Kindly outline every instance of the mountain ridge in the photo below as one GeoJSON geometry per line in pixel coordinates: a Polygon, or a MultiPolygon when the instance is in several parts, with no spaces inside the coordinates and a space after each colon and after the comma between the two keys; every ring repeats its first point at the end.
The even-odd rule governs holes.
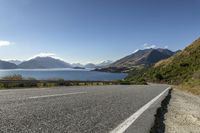
{"type": "Polygon", "coordinates": [[[18,67],[16,64],[5,61],[0,60],[0,69],[17,69],[18,67]]]}
{"type": "Polygon", "coordinates": [[[163,59],[164,59],[168,58],[174,54],[175,53],[167,49],[162,49],[160,48],[156,49],[152,49],[152,48],[150,49],[138,50],[138,51],[132,54],[118,60],[110,65],[109,67],[123,68],[124,67],[141,66],[149,66],[163,59]]]}
{"type": "Polygon", "coordinates": [[[59,59],[57,59],[50,57],[37,57],[32,59],[31,59],[27,61],[25,61],[18,65],[20,67],[18,68],[29,69],[41,69],[56,68],[72,68],[72,66],[70,64],[63,61],[59,59]]]}
{"type": "Polygon", "coordinates": [[[8,62],[18,65],[24,61],[16,60],[8,60],[5,62],[8,62]]]}
{"type": "Polygon", "coordinates": [[[113,61],[109,61],[111,60],[101,62],[98,64],[89,63],[84,65],[79,63],[73,63],[71,64],[64,61],[60,59],[51,57],[50,56],[40,57],[42,56],[37,56],[37,57],[27,60],[28,61],[11,60],[1,62],[0,70],[1,69],[15,69],[19,68],[24,69],[43,69],[60,68],[73,68],[77,69],[92,68],[99,68],[104,67],[110,64],[113,61]]]}

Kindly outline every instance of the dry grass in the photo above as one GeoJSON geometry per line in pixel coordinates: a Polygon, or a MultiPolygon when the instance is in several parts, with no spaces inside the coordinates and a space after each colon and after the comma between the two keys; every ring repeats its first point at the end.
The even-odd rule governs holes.
{"type": "Polygon", "coordinates": [[[163,60],[160,61],[155,64],[154,67],[164,66],[168,66],[166,65],[173,63],[174,60],[175,62],[180,59],[184,57],[190,56],[192,53],[196,51],[196,49],[199,49],[200,45],[200,38],[196,40],[192,43],[192,44],[187,47],[182,51],[176,54],[175,55],[170,57],[170,58],[163,60]]]}
{"type": "Polygon", "coordinates": [[[175,89],[177,89],[191,93],[195,95],[200,95],[200,86],[196,86],[184,85],[178,85],[180,86],[176,86],[175,89]]]}
{"type": "Polygon", "coordinates": [[[14,75],[6,76],[1,79],[3,80],[23,80],[23,77],[20,75],[16,74],[14,75]]]}

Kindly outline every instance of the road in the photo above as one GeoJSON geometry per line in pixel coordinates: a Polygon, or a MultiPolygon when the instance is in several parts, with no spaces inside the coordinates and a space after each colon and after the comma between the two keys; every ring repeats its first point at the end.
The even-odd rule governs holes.
{"type": "MultiPolygon", "coordinates": [[[[115,85],[111,86],[95,86],[87,87],[83,86],[77,87],[57,87],[53,88],[31,89],[24,89],[2,90],[0,92],[0,132],[11,133],[22,132],[39,133],[65,133],[63,132],[72,133],[104,133],[112,131],[116,128],[128,118],[146,104],[166,89],[169,86],[163,85],[134,86],[132,85],[115,85]]],[[[142,114],[125,132],[146,132],[152,126],[154,113],[159,105],[159,102],[157,102],[142,114]]],[[[163,94],[158,101],[160,101],[164,98],[163,94]]]]}

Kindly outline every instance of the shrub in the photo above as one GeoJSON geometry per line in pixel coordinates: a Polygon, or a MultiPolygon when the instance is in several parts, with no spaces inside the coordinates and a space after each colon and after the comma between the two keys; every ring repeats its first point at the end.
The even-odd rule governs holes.
{"type": "Polygon", "coordinates": [[[32,77],[29,77],[25,79],[29,80],[36,80],[36,79],[32,77]]]}
{"type": "Polygon", "coordinates": [[[159,73],[157,73],[154,75],[155,79],[160,81],[164,79],[162,75],[159,73]]]}
{"type": "Polygon", "coordinates": [[[57,81],[58,85],[64,86],[66,84],[64,80],[65,79],[60,79],[57,81]]]}
{"type": "Polygon", "coordinates": [[[193,76],[194,79],[200,79],[200,71],[198,71],[194,73],[193,76]]]}
{"type": "Polygon", "coordinates": [[[120,81],[120,84],[123,85],[130,85],[131,83],[131,82],[127,80],[124,80],[120,81]]]}
{"type": "Polygon", "coordinates": [[[79,86],[84,86],[86,84],[84,83],[78,83],[79,86]]]}
{"type": "Polygon", "coordinates": [[[104,85],[104,83],[103,82],[99,82],[98,85],[104,85]]]}
{"type": "Polygon", "coordinates": [[[0,88],[4,88],[4,84],[0,83],[0,88]]]}
{"type": "Polygon", "coordinates": [[[55,87],[57,85],[54,83],[46,83],[45,86],[48,87],[55,87]]]}
{"type": "Polygon", "coordinates": [[[39,87],[40,88],[45,86],[45,83],[37,83],[37,87],[39,87]]]}
{"type": "Polygon", "coordinates": [[[6,80],[23,80],[23,77],[21,75],[17,74],[9,76],[6,76],[1,79],[6,80]]]}

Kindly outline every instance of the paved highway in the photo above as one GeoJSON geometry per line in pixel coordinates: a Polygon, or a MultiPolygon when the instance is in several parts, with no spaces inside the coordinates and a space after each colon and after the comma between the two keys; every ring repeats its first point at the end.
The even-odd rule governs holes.
{"type": "MultiPolygon", "coordinates": [[[[115,129],[127,119],[143,107],[149,102],[165,90],[169,86],[163,85],[135,86],[131,85],[129,86],[116,85],[112,86],[95,86],[87,87],[83,86],[77,87],[59,87],[53,88],[31,89],[24,89],[2,90],[0,92],[0,132],[11,133],[22,132],[39,133],[88,133],[98,133],[117,132],[115,129]]],[[[152,125],[155,112],[160,102],[165,96],[167,94],[163,94],[159,99],[139,116],[139,118],[128,126],[124,131],[128,133],[135,132],[147,132],[152,125]]]]}

